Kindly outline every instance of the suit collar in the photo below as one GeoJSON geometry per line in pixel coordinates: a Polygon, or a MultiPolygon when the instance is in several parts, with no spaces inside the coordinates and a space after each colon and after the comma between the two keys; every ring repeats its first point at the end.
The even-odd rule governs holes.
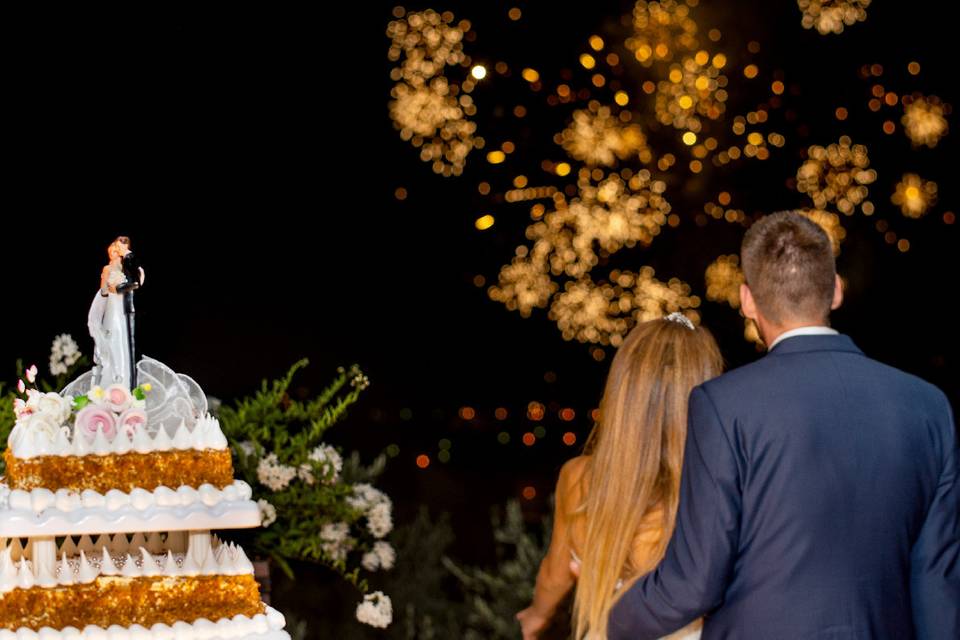
{"type": "Polygon", "coordinates": [[[842,334],[836,335],[800,335],[787,338],[775,345],[767,354],[776,356],[788,354],[823,351],[835,351],[855,353],[863,355],[862,351],[857,347],[849,336],[842,334]]]}

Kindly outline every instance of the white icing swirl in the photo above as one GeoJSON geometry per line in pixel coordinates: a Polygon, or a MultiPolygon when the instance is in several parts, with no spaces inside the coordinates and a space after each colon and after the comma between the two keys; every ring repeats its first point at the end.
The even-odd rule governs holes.
{"type": "MultiPolygon", "coordinates": [[[[174,450],[227,450],[228,444],[217,419],[208,414],[198,419],[191,430],[182,421],[172,436],[161,426],[152,437],[141,425],[135,428],[131,439],[124,428],[118,428],[116,434],[109,437],[102,429],[97,429],[92,441],[87,435],[64,425],[62,408],[52,408],[46,411],[27,414],[19,419],[10,434],[8,445],[16,458],[25,459],[49,455],[63,456],[108,455],[121,455],[134,451],[141,454],[174,450]],[[73,434],[72,440],[67,436],[72,430],[73,434]]],[[[51,399],[46,403],[52,406],[55,402],[51,399]]]]}

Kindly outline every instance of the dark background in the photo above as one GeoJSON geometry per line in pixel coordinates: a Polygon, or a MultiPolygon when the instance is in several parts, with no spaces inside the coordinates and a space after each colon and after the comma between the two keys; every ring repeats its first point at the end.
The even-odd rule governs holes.
{"type": "MultiPolygon", "coordinates": [[[[341,364],[359,363],[373,383],[345,423],[330,432],[331,440],[371,458],[391,443],[400,446],[380,484],[395,500],[397,521],[409,519],[419,504],[453,513],[457,555],[473,562],[490,559],[488,508],[535,486],[538,496],[524,505],[532,521],[545,511],[557,468],[578,449],[590,428],[589,410],[597,404],[609,359],[596,363],[586,346],[564,341],[543,310],[526,320],[490,299],[472,280],[481,274],[489,285],[523,239],[526,211],[480,198],[475,185],[488,179],[498,191],[523,166],[493,170],[475,150],[462,177],[441,179],[394,130],[387,111],[390,86],[386,31],[392,3],[354,3],[300,13],[277,7],[204,9],[166,5],[127,13],[16,16],[6,22],[4,227],[0,247],[6,281],[0,359],[11,382],[16,357],[45,366],[52,337],[68,331],[91,353],[84,318],[111,240],[119,233],[130,235],[148,276],[138,300],[138,338],[142,351],[195,378],[209,394],[230,400],[306,355],[313,364],[298,378],[301,391],[318,390],[341,364]],[[528,401],[547,404],[546,437],[529,449],[520,443],[528,401]],[[487,211],[498,215],[494,229],[478,233],[472,221],[487,211]],[[435,460],[441,437],[452,440],[448,464],[435,460]],[[573,423],[561,423],[556,410],[570,406],[577,412],[573,423]],[[432,457],[430,467],[420,471],[413,461],[422,452],[432,457]],[[577,446],[564,447],[559,434],[577,432],[577,446]],[[464,405],[477,411],[472,421],[457,416],[464,405]],[[512,434],[510,445],[496,443],[501,429],[512,434]],[[494,420],[495,407],[506,407],[508,420],[494,420]],[[393,197],[398,186],[408,190],[406,201],[393,197]]],[[[838,267],[849,280],[848,300],[833,320],[871,356],[927,378],[960,401],[960,361],[954,309],[957,292],[957,229],[940,218],[956,204],[952,135],[933,150],[912,150],[901,132],[884,138],[878,117],[865,109],[871,85],[856,76],[862,64],[884,63],[890,87],[955,99],[955,56],[948,56],[948,23],[934,9],[874,2],[867,21],[827,38],[801,28],[796,4],[752,2],[703,3],[700,22],[721,27],[732,61],[752,38],[764,46],[755,60],[767,75],[781,69],[791,90],[785,98],[796,115],[786,147],[761,167],[671,183],[682,225],[630,259],[687,280],[702,296],[704,267],[720,253],[736,253],[742,229],[718,222],[701,229],[690,222],[703,193],[731,190],[750,214],[805,204],[784,182],[796,172],[805,145],[833,143],[844,132],[867,144],[881,178],[870,190],[879,214],[911,239],[911,251],[900,254],[861,216],[851,220],[838,267]],[[887,199],[894,181],[908,170],[940,183],[940,203],[921,221],[905,221],[887,199]],[[920,60],[924,71],[912,80],[904,71],[908,60],[920,60]],[[852,118],[839,124],[832,113],[843,104],[852,118]]],[[[523,3],[524,19],[511,23],[507,4],[457,2],[433,6],[472,20],[478,37],[466,47],[478,63],[509,62],[515,79],[492,79],[475,90],[480,131],[494,146],[514,135],[530,168],[563,154],[550,140],[569,116],[570,108],[548,109],[515,78],[524,65],[538,68],[548,88],[564,67],[573,69],[589,35],[615,33],[617,20],[633,3],[600,1],[575,5],[523,3]],[[502,114],[521,102],[538,112],[520,126],[502,114]]],[[[708,302],[703,321],[717,333],[731,367],[757,357],[735,311],[708,302]]]]}

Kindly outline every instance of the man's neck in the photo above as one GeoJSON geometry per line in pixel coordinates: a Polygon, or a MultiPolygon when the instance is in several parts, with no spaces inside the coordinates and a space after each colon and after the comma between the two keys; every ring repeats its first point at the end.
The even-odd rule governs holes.
{"type": "Polygon", "coordinates": [[[799,330],[824,329],[834,333],[827,320],[821,320],[817,321],[810,321],[796,322],[774,328],[768,327],[761,333],[764,339],[764,343],[771,349],[788,334],[799,330]]]}

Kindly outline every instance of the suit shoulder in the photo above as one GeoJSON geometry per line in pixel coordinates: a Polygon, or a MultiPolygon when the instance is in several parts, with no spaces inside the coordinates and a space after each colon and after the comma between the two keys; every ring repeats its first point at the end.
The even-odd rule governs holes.
{"type": "Polygon", "coordinates": [[[949,401],[945,393],[937,386],[916,375],[878,361],[867,358],[866,359],[885,380],[888,385],[898,387],[927,406],[939,407],[950,407],[949,401]]]}
{"type": "Polygon", "coordinates": [[[713,379],[707,381],[698,386],[712,398],[724,395],[732,391],[740,389],[746,386],[753,388],[769,379],[771,372],[776,368],[776,364],[770,358],[765,357],[730,370],[713,379]]]}

